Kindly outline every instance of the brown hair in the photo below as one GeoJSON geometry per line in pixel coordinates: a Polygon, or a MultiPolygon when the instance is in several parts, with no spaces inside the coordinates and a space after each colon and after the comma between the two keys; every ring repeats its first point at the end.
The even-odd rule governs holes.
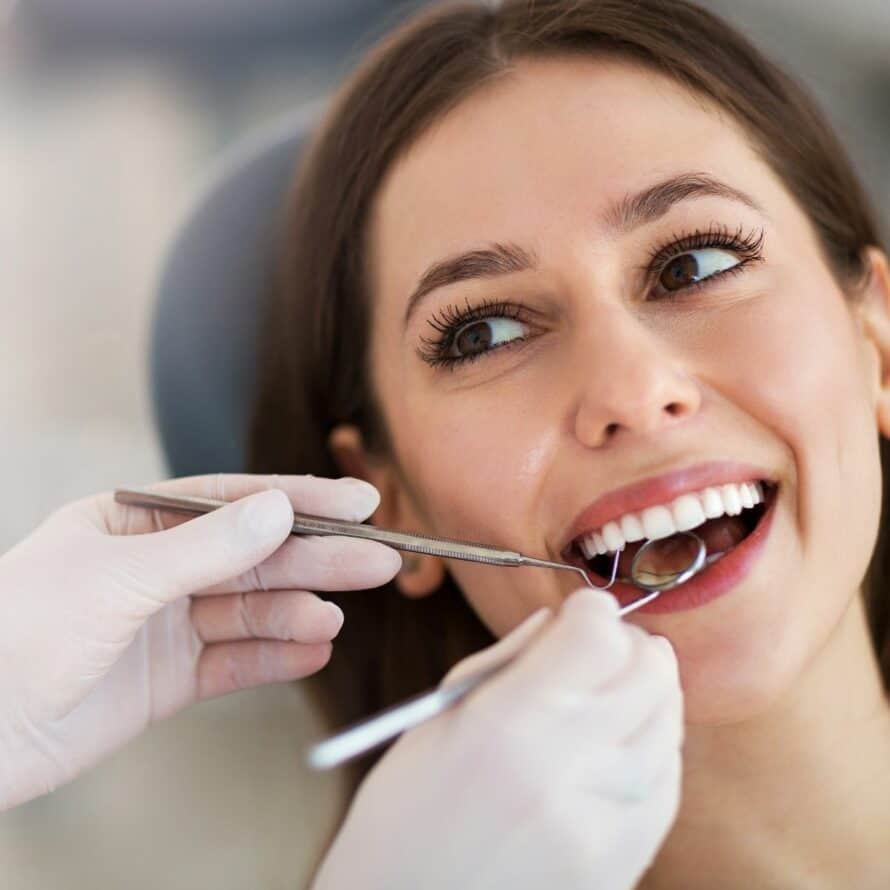
{"type": "MultiPolygon", "coordinates": [[[[256,472],[307,473],[329,477],[342,475],[325,445],[329,431],[341,421],[358,425],[369,448],[387,454],[388,442],[375,401],[368,364],[369,299],[364,272],[365,223],[377,189],[390,165],[431,123],[485,82],[502,75],[521,57],[574,53],[616,53],[672,78],[729,112],[811,221],[828,266],[843,290],[852,297],[867,275],[861,249],[881,243],[875,219],[841,145],[805,91],[720,18],[686,0],[509,0],[497,7],[468,3],[435,7],[420,13],[383,40],[365,59],[340,90],[325,121],[302,159],[289,200],[280,270],[263,343],[265,359],[252,430],[250,468],[256,472]]],[[[378,591],[329,596],[341,604],[347,617],[330,664],[307,684],[322,707],[338,727],[438,682],[453,663],[493,640],[450,578],[436,594],[419,600],[403,598],[392,585],[378,591]]],[[[887,498],[888,441],[881,441],[885,513],[866,585],[870,629],[888,688],[890,677],[887,498]]],[[[357,778],[374,762],[367,759],[352,777],[357,778]]]]}

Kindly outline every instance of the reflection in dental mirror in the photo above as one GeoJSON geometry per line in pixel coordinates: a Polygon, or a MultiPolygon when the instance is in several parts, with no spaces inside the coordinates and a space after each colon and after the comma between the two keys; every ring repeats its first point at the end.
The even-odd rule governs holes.
{"type": "Polygon", "coordinates": [[[665,591],[678,586],[691,578],[712,560],[706,560],[706,546],[700,537],[689,531],[683,531],[666,538],[649,540],[640,549],[634,557],[630,572],[632,583],[645,590],[654,591],[665,591]]]}

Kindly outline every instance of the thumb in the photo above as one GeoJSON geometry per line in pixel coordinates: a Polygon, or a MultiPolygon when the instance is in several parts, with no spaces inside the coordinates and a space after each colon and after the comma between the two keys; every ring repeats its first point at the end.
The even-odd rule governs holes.
{"type": "Polygon", "coordinates": [[[244,573],[270,556],[287,538],[291,532],[294,514],[290,500],[284,492],[272,489],[248,496],[164,531],[112,538],[116,547],[130,550],[130,579],[136,589],[149,595],[161,605],[244,573]]]}

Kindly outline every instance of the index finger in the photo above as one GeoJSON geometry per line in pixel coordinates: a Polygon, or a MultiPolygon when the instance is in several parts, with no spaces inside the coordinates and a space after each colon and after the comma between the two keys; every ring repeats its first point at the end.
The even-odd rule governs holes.
{"type": "MultiPolygon", "coordinates": [[[[332,518],[361,522],[372,514],[379,503],[379,493],[369,483],[350,477],[332,479],[310,475],[248,474],[220,474],[176,478],[148,486],[146,490],[163,494],[207,498],[224,501],[233,501],[264,490],[279,489],[287,495],[295,511],[332,518]]],[[[175,512],[118,504],[111,492],[96,495],[93,500],[105,532],[112,535],[143,534],[171,528],[194,517],[175,512]]]]}

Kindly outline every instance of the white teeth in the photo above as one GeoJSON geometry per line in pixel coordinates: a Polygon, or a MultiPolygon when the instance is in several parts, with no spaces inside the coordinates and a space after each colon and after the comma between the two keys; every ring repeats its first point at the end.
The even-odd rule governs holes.
{"type": "Polygon", "coordinates": [[[725,512],[730,516],[738,515],[742,509],[741,499],[738,486],[733,484],[721,486],[720,491],[724,504],[725,512]]]}
{"type": "Polygon", "coordinates": [[[691,493],[678,497],[671,505],[671,510],[675,526],[678,531],[688,530],[704,523],[706,519],[700,499],[691,493]]]}
{"type": "Polygon", "coordinates": [[[617,522],[612,521],[607,523],[602,530],[602,534],[607,550],[614,552],[623,549],[625,545],[625,539],[617,522]]]}
{"type": "Polygon", "coordinates": [[[641,520],[647,539],[658,539],[672,535],[677,531],[670,510],[664,506],[656,506],[642,510],[641,520]]]}
{"type": "Polygon", "coordinates": [[[584,536],[579,541],[579,545],[586,559],[592,559],[599,553],[591,545],[593,539],[592,536],[584,536]]]}
{"type": "Polygon", "coordinates": [[[709,519],[721,517],[724,513],[724,505],[719,490],[709,486],[702,494],[702,498],[705,516],[709,519]]]}
{"type": "Polygon", "coordinates": [[[690,530],[709,520],[725,515],[734,516],[762,502],[765,496],[762,484],[758,481],[709,487],[698,492],[680,495],[669,504],[650,507],[638,514],[629,513],[608,522],[599,530],[577,539],[586,558],[591,559],[597,555],[623,550],[626,544],[645,539],[657,539],[667,537],[679,531],[690,530]]]}
{"type": "Polygon", "coordinates": [[[645,533],[642,524],[637,516],[633,514],[626,514],[620,518],[620,528],[626,542],[631,543],[645,538],[645,533]]]}

